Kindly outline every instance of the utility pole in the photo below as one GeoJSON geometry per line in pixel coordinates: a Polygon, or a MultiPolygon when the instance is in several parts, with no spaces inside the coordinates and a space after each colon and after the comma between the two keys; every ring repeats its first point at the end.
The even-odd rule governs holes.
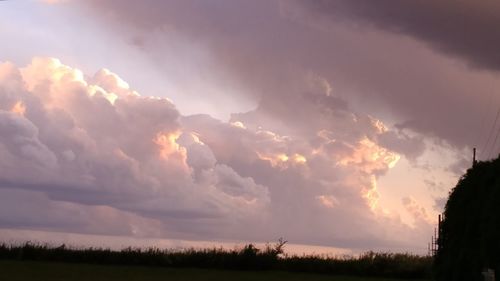
{"type": "Polygon", "coordinates": [[[476,156],[476,148],[473,148],[473,166],[474,168],[477,163],[476,156]]]}

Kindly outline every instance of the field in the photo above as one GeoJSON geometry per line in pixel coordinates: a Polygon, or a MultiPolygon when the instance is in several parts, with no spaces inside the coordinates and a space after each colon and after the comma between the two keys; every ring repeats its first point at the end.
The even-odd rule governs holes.
{"type": "Polygon", "coordinates": [[[371,278],[365,278],[327,275],[300,273],[273,271],[240,271],[197,269],[179,269],[155,267],[102,265],[76,264],[51,262],[17,261],[0,260],[0,280],[19,281],[98,281],[154,281],[158,280],[169,281],[214,281],[235,280],[248,281],[252,280],[267,281],[296,281],[300,280],[315,281],[380,281],[398,280],[397,279],[371,278]]]}

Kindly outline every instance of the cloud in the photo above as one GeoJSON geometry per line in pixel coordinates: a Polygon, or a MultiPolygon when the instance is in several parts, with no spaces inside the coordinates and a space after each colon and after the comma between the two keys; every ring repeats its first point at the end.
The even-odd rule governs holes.
{"type": "Polygon", "coordinates": [[[414,247],[412,229],[398,218],[386,216],[378,205],[377,179],[397,163],[400,155],[378,141],[391,132],[391,138],[399,138],[379,120],[350,110],[348,104],[330,91],[324,81],[318,78],[311,82],[312,95],[293,94],[295,100],[289,101],[270,118],[264,102],[258,109],[242,114],[234,114],[229,122],[224,122],[207,115],[182,116],[168,98],[142,97],[110,70],[101,70],[91,77],[52,58],[35,58],[27,67],[19,68],[9,63],[0,63],[0,191],[10,203],[2,205],[4,215],[9,211],[14,215],[0,217],[0,226],[14,228],[28,228],[71,232],[171,238],[267,241],[283,236],[300,243],[358,248],[399,246],[414,247]],[[322,121],[308,125],[302,118],[308,115],[322,121]],[[388,234],[385,228],[389,223],[399,235],[388,234]],[[20,201],[33,203],[22,208],[11,203],[20,201]],[[301,105],[301,113],[294,116],[294,108],[301,105]],[[295,126],[282,125],[286,119],[295,126]],[[22,113],[17,109],[22,104],[22,113]]]}
{"type": "Polygon", "coordinates": [[[77,204],[69,202],[51,200],[43,192],[25,190],[13,188],[0,189],[0,223],[3,228],[31,229],[48,230],[62,232],[105,235],[110,234],[123,236],[148,237],[159,235],[159,231],[162,227],[159,221],[144,218],[132,213],[121,211],[108,206],[93,206],[77,204]]]}
{"type": "Polygon", "coordinates": [[[430,221],[430,219],[428,216],[427,211],[424,207],[420,206],[416,200],[414,198],[410,197],[403,197],[402,202],[405,207],[413,217],[417,226],[420,224],[428,225],[430,221]]]}
{"type": "Polygon", "coordinates": [[[366,133],[374,138],[385,133],[380,127],[380,123],[365,115],[350,115],[352,119],[345,120],[342,114],[335,115],[337,119],[329,117],[333,123],[351,122],[330,130],[310,131],[315,127],[312,123],[309,129],[288,137],[263,129],[253,122],[264,120],[259,117],[259,111],[240,115],[233,115],[233,120],[228,124],[206,115],[188,116],[181,119],[182,126],[189,130],[195,130],[205,144],[211,148],[218,162],[231,167],[240,174],[252,178],[257,184],[268,186],[271,200],[269,217],[266,222],[262,222],[272,235],[284,235],[289,239],[303,243],[314,243],[322,245],[340,245],[363,248],[369,244],[389,247],[390,242],[401,246],[410,234],[410,228],[397,218],[386,218],[378,204],[377,178],[387,172],[399,160],[399,155],[381,146],[367,138],[366,133]],[[399,238],[385,233],[386,219],[398,230],[399,238]],[[245,121],[235,121],[240,117],[245,117],[245,121]],[[316,233],[311,233],[308,229],[316,229],[316,233]],[[358,236],[353,238],[352,234],[357,232],[358,236]]]}
{"type": "Polygon", "coordinates": [[[63,3],[69,1],[67,0],[41,0],[39,1],[45,4],[49,4],[50,5],[63,3]]]}
{"type": "Polygon", "coordinates": [[[463,59],[483,69],[493,69],[495,44],[490,42],[488,30],[495,26],[495,19],[490,12],[499,7],[491,1],[477,4],[472,1],[425,3],[421,1],[406,1],[402,3],[383,2],[376,5],[368,1],[316,1],[312,4],[301,1],[277,1],[250,3],[223,1],[207,4],[202,1],[170,1],[153,5],[128,1],[124,6],[121,1],[108,0],[80,2],[81,7],[90,8],[85,15],[95,18],[104,26],[116,32],[116,36],[128,39],[140,37],[143,43],[139,48],[166,71],[176,60],[169,57],[174,43],[182,45],[182,50],[198,50],[185,53],[175,51],[183,68],[192,69],[188,76],[194,81],[201,77],[210,77],[204,85],[207,89],[214,85],[225,85],[216,92],[231,93],[226,100],[249,98],[255,102],[259,117],[273,128],[286,126],[307,129],[309,124],[323,121],[307,114],[313,103],[324,104],[323,111],[348,106],[382,119],[389,127],[396,126],[408,136],[398,136],[416,145],[406,145],[383,138],[385,143],[409,158],[416,159],[423,153],[421,138],[435,138],[448,143],[458,150],[478,145],[477,137],[485,134],[489,128],[481,123],[492,118],[492,110],[482,110],[498,103],[498,98],[490,93],[500,84],[495,74],[464,66],[463,59]],[[463,40],[462,31],[475,40],[463,40]],[[296,118],[290,123],[286,117],[296,118]],[[302,111],[301,102],[306,102],[302,111]]]}
{"type": "Polygon", "coordinates": [[[0,112],[0,129],[1,141],[4,146],[5,152],[7,154],[20,156],[20,158],[26,162],[33,162],[49,169],[57,167],[57,160],[55,156],[38,138],[38,131],[34,124],[25,119],[15,109],[10,112],[0,112]]]}
{"type": "Polygon", "coordinates": [[[443,212],[447,201],[447,198],[445,197],[435,198],[435,203],[433,207],[440,212],[443,212]]]}
{"type": "Polygon", "coordinates": [[[440,1],[422,1],[418,0],[402,1],[391,1],[387,0],[374,2],[367,0],[355,1],[341,0],[333,1],[315,1],[310,3],[297,1],[300,5],[309,9],[315,14],[334,21],[349,21],[353,24],[374,27],[409,36],[414,37],[425,42],[440,52],[463,59],[470,65],[480,68],[496,70],[500,70],[500,57],[497,51],[500,46],[500,40],[496,40],[491,30],[500,24],[500,19],[496,16],[500,10],[500,6],[497,1],[489,0],[479,2],[471,0],[454,1],[450,0],[440,1]]]}
{"type": "MultiPolygon", "coordinates": [[[[217,111],[232,112],[228,122],[218,120],[212,115],[181,115],[169,99],[141,97],[114,73],[104,69],[90,77],[49,61],[22,71],[6,71],[5,89],[17,87],[26,92],[26,97],[10,99],[2,109],[28,119],[38,129],[38,141],[56,156],[56,162],[65,172],[65,180],[54,184],[47,168],[33,170],[40,182],[27,182],[22,175],[4,182],[25,182],[18,185],[30,190],[40,185],[52,190],[49,197],[84,204],[104,204],[159,220],[177,235],[265,240],[275,236],[310,243],[358,246],[381,245],[390,240],[417,241],[394,213],[384,215],[384,195],[394,195],[401,212],[412,212],[402,206],[401,198],[418,193],[418,179],[410,185],[401,180],[390,190],[379,182],[402,157],[411,160],[414,169],[422,169],[416,163],[439,150],[465,153],[482,133],[480,117],[484,114],[486,120],[498,100],[491,92],[499,84],[495,73],[466,67],[463,58],[484,70],[486,66],[459,50],[444,36],[444,43],[414,30],[426,27],[417,17],[409,28],[398,15],[385,20],[379,14],[388,9],[403,10],[412,5],[399,3],[374,7],[370,3],[338,1],[339,11],[333,11],[327,2],[322,10],[304,2],[280,1],[239,3],[228,1],[186,1],[148,2],[103,0],[72,2],[66,6],[91,8],[77,10],[114,36],[145,55],[132,59],[142,66],[150,64],[169,83],[184,83],[197,86],[177,93],[193,105],[211,100],[217,111]],[[252,106],[235,109],[231,104],[246,99],[252,100],[252,106]],[[69,93],[61,100],[52,92],[69,93]],[[394,234],[381,229],[393,225],[394,234]],[[358,16],[364,8],[371,16],[358,16]],[[83,89],[87,96],[71,94],[83,89]],[[31,92],[36,92],[38,99],[31,99],[31,92]],[[303,229],[317,229],[313,235],[303,229]],[[362,228],[357,238],[351,235],[362,228]]],[[[420,4],[414,7],[420,15],[428,11],[422,6],[439,4],[420,4]]],[[[461,161],[449,168],[458,172],[467,161],[461,161]]],[[[442,193],[452,185],[444,182],[442,193]]],[[[418,202],[430,210],[429,202],[418,202]]],[[[153,93],[162,97],[172,93],[153,93]]],[[[442,159],[430,159],[437,165],[442,159]]]]}
{"type": "MultiPolygon", "coordinates": [[[[181,213],[200,214],[209,212],[211,216],[222,216],[242,200],[254,201],[253,209],[261,202],[268,202],[266,187],[255,185],[251,179],[242,178],[228,167],[217,166],[215,162],[209,162],[204,168],[208,177],[214,177],[210,182],[204,182],[193,177],[193,170],[199,168],[196,164],[192,167],[188,164],[201,158],[193,145],[180,146],[177,141],[182,131],[178,121],[180,115],[168,99],[141,97],[116,75],[106,70],[99,71],[95,76],[87,80],[80,71],[64,65],[55,59],[35,58],[27,68],[18,69],[9,64],[2,64],[1,94],[0,129],[0,152],[2,156],[0,177],[3,187],[44,192],[50,199],[87,205],[105,205],[117,211],[134,212],[147,217],[172,216],[181,213]],[[24,109],[22,114],[11,109],[21,103],[24,109]],[[232,190],[228,185],[238,183],[232,190]]],[[[239,211],[243,217],[249,207],[242,206],[239,211]]]]}

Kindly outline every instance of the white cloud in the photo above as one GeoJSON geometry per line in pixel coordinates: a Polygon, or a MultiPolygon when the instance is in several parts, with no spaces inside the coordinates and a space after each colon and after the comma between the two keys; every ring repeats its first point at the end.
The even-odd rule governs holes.
{"type": "MultiPolygon", "coordinates": [[[[297,121],[298,130],[266,123],[260,110],[234,116],[230,122],[221,122],[207,115],[181,116],[169,99],[141,96],[110,70],[101,70],[91,77],[52,58],[35,58],[28,67],[18,68],[8,63],[0,64],[0,180],[0,191],[13,201],[28,200],[40,208],[15,208],[12,204],[2,207],[15,211],[15,226],[87,233],[99,232],[98,224],[119,220],[106,226],[106,234],[123,233],[127,235],[149,235],[173,238],[188,237],[195,239],[233,239],[267,241],[284,236],[297,242],[363,248],[370,244],[379,247],[392,243],[410,245],[411,228],[397,219],[381,215],[377,206],[377,178],[387,172],[399,160],[399,155],[376,142],[389,130],[378,119],[349,111],[345,106],[325,108],[324,104],[309,96],[300,96],[276,116],[277,121],[289,117],[290,122],[297,121]],[[306,127],[289,110],[296,102],[302,105],[303,114],[325,120],[306,127]],[[74,212],[85,214],[74,224],[61,226],[53,221],[67,222],[74,212]],[[384,227],[388,224],[397,227],[401,237],[388,236],[384,227]],[[45,209],[45,219],[35,226],[34,217],[45,209]]],[[[339,102],[324,80],[316,77],[313,81],[325,95],[317,95],[334,103],[339,102]]]]}

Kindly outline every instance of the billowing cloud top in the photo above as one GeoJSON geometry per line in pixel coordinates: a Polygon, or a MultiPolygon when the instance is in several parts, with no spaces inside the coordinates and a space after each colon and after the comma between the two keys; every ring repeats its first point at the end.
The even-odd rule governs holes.
{"type": "MultiPolygon", "coordinates": [[[[52,58],[35,58],[27,67],[19,68],[10,63],[0,64],[0,184],[1,202],[0,223],[5,226],[78,232],[175,238],[232,239],[266,241],[282,235],[301,243],[361,248],[371,245],[386,247],[389,242],[404,243],[413,230],[395,216],[382,213],[378,207],[377,178],[396,164],[400,155],[378,143],[381,138],[397,140],[400,136],[388,130],[382,122],[369,116],[349,111],[341,100],[332,96],[327,88],[317,86],[315,96],[300,96],[303,114],[313,114],[322,121],[288,135],[271,131],[258,121],[264,114],[258,110],[235,116],[230,122],[223,122],[206,115],[181,116],[169,99],[140,96],[115,74],[104,68],[91,77],[52,58]],[[398,235],[388,235],[385,229],[390,225],[398,235]],[[23,206],[14,206],[13,202],[23,202],[23,206]],[[324,108],[325,103],[339,106],[324,108]]],[[[321,79],[309,77],[312,84],[325,85],[321,79]]],[[[301,123],[299,115],[290,121],[301,123]]]]}

